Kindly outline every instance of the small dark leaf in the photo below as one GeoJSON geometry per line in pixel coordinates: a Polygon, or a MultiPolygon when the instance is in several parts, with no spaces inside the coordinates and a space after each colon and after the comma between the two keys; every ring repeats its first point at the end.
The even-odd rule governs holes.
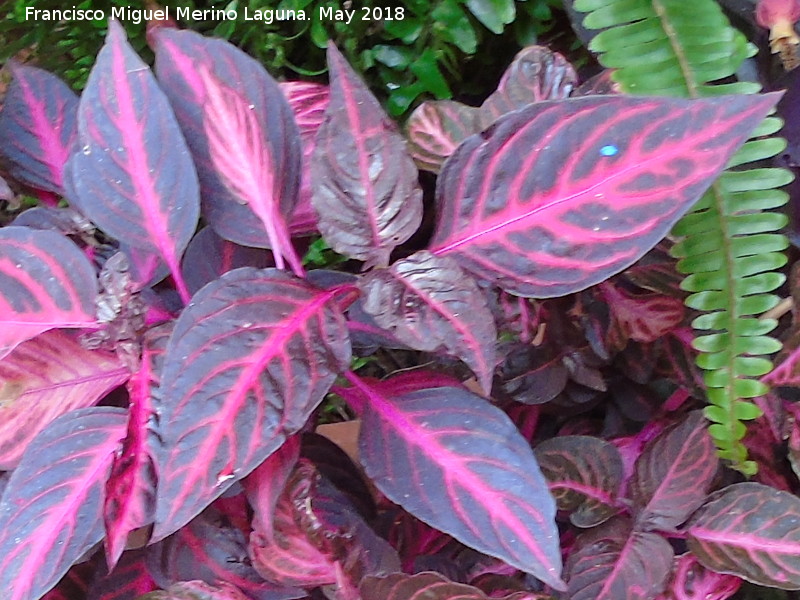
{"type": "Polygon", "coordinates": [[[453,261],[436,257],[424,250],[396,262],[388,269],[377,269],[366,275],[358,284],[363,294],[363,309],[373,316],[379,326],[390,331],[398,340],[414,349],[433,352],[441,350],[464,361],[477,376],[480,385],[487,395],[491,389],[495,360],[495,341],[497,336],[492,315],[480,290],[474,280],[453,261]]]}
{"type": "Polygon", "coordinates": [[[707,431],[707,423],[701,412],[697,411],[690,414],[683,422],[665,431],[647,445],[643,453],[636,461],[634,475],[630,483],[630,492],[634,502],[637,527],[642,530],[673,530],[685,521],[703,502],[719,467],[719,462],[713,441],[707,431]]]}
{"type": "Polygon", "coordinates": [[[376,100],[332,43],[328,46],[328,61],[331,81],[330,100],[325,121],[317,134],[317,146],[312,164],[313,205],[318,214],[320,231],[332,248],[341,254],[382,266],[387,264],[392,249],[407,240],[419,227],[422,215],[422,205],[417,170],[405,148],[405,142],[376,100]]]}
{"type": "Polygon", "coordinates": [[[166,590],[153,592],[140,597],[138,600],[252,600],[235,586],[224,582],[218,582],[218,585],[213,585],[200,581],[188,581],[177,583],[171,586],[166,590]]]}
{"type": "Polygon", "coordinates": [[[467,137],[481,130],[479,109],[449,100],[425,102],[415,109],[406,123],[406,134],[409,140],[409,150],[417,165],[421,169],[438,174],[443,163],[467,137]]]}
{"type": "MultiPolygon", "coordinates": [[[[467,585],[450,581],[445,576],[431,572],[424,572],[413,575],[401,574],[395,574],[380,578],[372,577],[365,579],[360,586],[361,600],[490,600],[480,589],[467,585]]],[[[530,592],[517,592],[503,597],[492,595],[491,598],[497,598],[501,600],[546,600],[550,597],[530,592]]]]}
{"type": "Polygon", "coordinates": [[[147,568],[144,550],[135,550],[124,553],[111,573],[100,570],[88,590],[86,600],[136,600],[140,595],[158,589],[147,568]]]}
{"type": "Polygon", "coordinates": [[[575,526],[586,528],[601,524],[619,511],[617,496],[623,481],[623,464],[619,451],[611,444],[601,439],[587,436],[561,436],[544,441],[536,447],[534,453],[555,497],[558,509],[570,512],[570,520],[575,526]]]}
{"type": "Polygon", "coordinates": [[[736,575],[759,585],[790,590],[800,590],[800,500],[795,495],[755,483],[739,483],[727,487],[711,495],[706,504],[695,513],[686,528],[688,547],[704,566],[714,571],[736,575]]]}

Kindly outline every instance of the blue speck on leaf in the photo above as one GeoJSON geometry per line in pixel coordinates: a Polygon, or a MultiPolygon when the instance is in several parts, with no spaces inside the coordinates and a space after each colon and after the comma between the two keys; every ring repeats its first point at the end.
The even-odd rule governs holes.
{"type": "Polygon", "coordinates": [[[604,156],[613,156],[617,154],[619,150],[616,146],[612,145],[606,145],[600,148],[600,154],[604,156]]]}

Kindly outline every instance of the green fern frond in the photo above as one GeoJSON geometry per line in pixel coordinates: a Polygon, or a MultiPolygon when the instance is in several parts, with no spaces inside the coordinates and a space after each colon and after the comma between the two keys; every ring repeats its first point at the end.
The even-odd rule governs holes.
{"type": "MultiPolygon", "coordinates": [[[[758,168],[752,165],[780,153],[786,141],[772,136],[781,128],[781,120],[769,116],[731,160],[728,169],[672,231],[680,239],[672,251],[685,278],[681,286],[691,293],[685,303],[702,314],[692,322],[698,333],[693,345],[700,353],[696,363],[705,370],[708,406],[704,412],[712,424],[709,429],[721,456],[746,475],[755,473],[756,463],[747,460],[747,451],[741,441],[747,431],[744,422],[760,416],[760,409],[748,400],[765,394],[769,389],[759,379],[773,368],[766,356],[780,350],[780,343],[768,335],[778,323],[756,316],[772,308],[779,300],[771,293],[785,281],[779,270],[786,262],[787,238],[777,233],[786,223],[785,215],[768,211],[784,206],[789,196],[778,189],[793,180],[790,172],[777,168],[758,168]]],[[[615,69],[613,77],[625,93],[695,98],[731,94],[759,93],[760,85],[748,82],[714,83],[732,77],[745,59],[755,53],[755,48],[731,25],[715,0],[575,0],[574,9],[587,13],[583,25],[589,29],[602,29],[589,45],[604,66],[615,69]]]]}

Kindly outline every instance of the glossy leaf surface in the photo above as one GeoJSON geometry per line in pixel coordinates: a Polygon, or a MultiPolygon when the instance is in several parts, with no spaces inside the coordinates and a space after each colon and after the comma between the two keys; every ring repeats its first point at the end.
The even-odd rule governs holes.
{"type": "Polygon", "coordinates": [[[554,297],[581,290],[629,266],[658,242],[681,215],[692,206],[726,164],[728,159],[776,102],[778,95],[687,100],[666,98],[590,97],[535,104],[501,118],[486,134],[467,139],[447,162],[437,182],[438,221],[430,249],[435,254],[451,256],[467,269],[517,295],[533,297],[554,297]]]}
{"type": "Polygon", "coordinates": [[[673,551],[668,541],[657,534],[635,532],[627,539],[616,539],[604,538],[581,547],[571,555],[566,567],[568,586],[566,597],[570,600],[652,600],[663,590],[670,572],[673,556],[673,551]]]}
{"type": "Polygon", "coordinates": [[[739,483],[727,487],[713,494],[705,505],[694,514],[687,527],[689,550],[708,568],[718,572],[733,574],[760,585],[791,590],[800,589],[800,499],[789,493],[756,483],[739,483]]]}
{"type": "Polygon", "coordinates": [[[156,415],[154,398],[159,392],[159,378],[164,358],[164,350],[173,326],[171,322],[149,330],[144,336],[139,367],[128,382],[129,410],[126,436],[122,446],[122,452],[115,458],[107,484],[104,511],[106,537],[104,541],[107,565],[112,569],[124,550],[129,534],[152,523],[155,515],[156,476],[155,469],[155,454],[161,447],[155,429],[156,415]]]}
{"type": "Polygon", "coordinates": [[[530,447],[507,416],[485,400],[463,389],[447,387],[397,393],[390,382],[358,386],[367,399],[359,441],[360,457],[367,473],[382,493],[417,517],[469,546],[534,575],[557,589],[562,588],[557,532],[554,521],[555,505],[530,447]]]}
{"type": "Polygon", "coordinates": [[[452,260],[435,256],[426,251],[420,251],[409,257],[396,262],[388,269],[377,269],[366,275],[358,284],[363,294],[363,306],[379,326],[390,331],[395,338],[412,348],[424,351],[444,351],[463,360],[473,371],[485,393],[490,393],[495,361],[495,342],[497,335],[493,317],[483,295],[474,280],[452,260]]]}
{"type": "Polygon", "coordinates": [[[31,442],[31,450],[24,455],[19,466],[13,473],[0,501],[0,586],[7,600],[30,600],[39,598],[57,583],[73,564],[103,537],[102,511],[105,481],[118,446],[125,433],[125,411],[119,408],[103,407],[75,410],[56,419],[31,442]]]}
{"type": "Polygon", "coordinates": [[[34,67],[10,64],[14,78],[4,98],[3,107],[0,113],[0,137],[3,141],[0,152],[12,169],[15,179],[32,187],[62,195],[63,191],[62,180],[64,166],[71,152],[76,133],[78,98],[59,77],[34,67]]]}
{"type": "Polygon", "coordinates": [[[23,452],[35,435],[56,418],[74,409],[92,406],[113,388],[125,382],[131,374],[113,355],[84,349],[72,336],[60,331],[49,331],[21,344],[0,363],[0,469],[10,470],[17,466],[23,452]]]}
{"type": "Polygon", "coordinates": [[[73,243],[61,235],[48,231],[39,231],[23,227],[11,226],[0,229],[0,359],[22,342],[50,329],[57,328],[79,328],[95,324],[94,303],[97,286],[94,270],[88,260],[73,243]]]}
{"type": "Polygon", "coordinates": [[[327,391],[338,371],[347,367],[351,355],[345,322],[334,301],[337,291],[321,291],[304,282],[275,269],[242,268],[230,272],[200,290],[178,320],[167,349],[161,383],[163,392],[156,408],[160,415],[160,434],[168,451],[159,460],[159,484],[154,539],[159,540],[181,527],[238,480],[250,473],[285,441],[286,437],[299,430],[327,391]]]}
{"type": "Polygon", "coordinates": [[[604,440],[587,436],[562,436],[546,440],[537,446],[534,452],[540,467],[549,484],[559,509],[570,513],[570,521],[578,527],[593,527],[605,521],[618,512],[617,498],[623,479],[623,464],[618,449],[604,440]]]}
{"type": "Polygon", "coordinates": [[[636,461],[634,475],[630,482],[630,492],[634,502],[638,529],[645,530],[672,530],[684,522],[703,502],[719,467],[719,462],[713,442],[707,431],[707,423],[701,412],[694,412],[680,424],[664,432],[647,445],[643,453],[636,461]]]}
{"type": "Polygon", "coordinates": [[[199,214],[199,187],[190,154],[169,103],[150,71],[127,43],[122,25],[111,20],[106,43],[100,52],[80,101],[78,119],[78,151],[74,153],[69,163],[71,186],[79,200],[78,208],[107,233],[119,240],[162,257],[180,286],[182,282],[179,267],[180,257],[195,230],[199,214]]]}
{"type": "MultiPolygon", "coordinates": [[[[472,586],[454,582],[449,580],[442,574],[431,572],[424,572],[411,575],[397,573],[381,578],[371,577],[364,580],[360,587],[361,600],[489,600],[488,596],[479,589],[472,586]]],[[[537,600],[546,597],[527,592],[519,592],[501,598],[501,600],[537,600]]],[[[493,594],[492,598],[499,598],[493,594]]]]}
{"type": "Polygon", "coordinates": [[[301,150],[299,136],[292,112],[276,83],[258,62],[224,40],[204,37],[192,31],[158,27],[154,32],[157,76],[169,98],[192,153],[201,184],[203,215],[220,236],[243,245],[266,248],[270,243],[269,228],[273,228],[280,243],[284,243],[285,225],[279,222],[289,217],[296,202],[300,182],[301,150]],[[229,118],[230,128],[222,131],[214,119],[229,118]],[[260,182],[269,183],[268,190],[256,189],[260,182]],[[277,215],[281,216],[278,221],[270,221],[277,215]]]}
{"type": "Polygon", "coordinates": [[[405,149],[405,142],[376,100],[332,43],[328,46],[328,63],[330,75],[330,100],[325,121],[317,134],[317,146],[312,162],[313,205],[318,214],[320,231],[330,246],[339,253],[373,264],[386,265],[393,248],[407,240],[420,225],[422,213],[421,193],[416,167],[405,149]]]}

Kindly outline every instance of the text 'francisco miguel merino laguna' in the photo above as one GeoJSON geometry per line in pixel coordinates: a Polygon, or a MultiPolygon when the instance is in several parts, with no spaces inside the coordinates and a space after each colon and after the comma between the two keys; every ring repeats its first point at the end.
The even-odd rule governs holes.
{"type": "MultiPolygon", "coordinates": [[[[216,9],[192,9],[185,7],[167,7],[156,9],[146,9],[121,6],[112,8],[110,12],[100,9],[84,9],[75,7],[60,9],[38,9],[28,6],[25,10],[25,20],[64,21],[104,20],[109,16],[114,19],[137,24],[149,21],[164,21],[172,19],[187,21],[233,21],[238,19],[240,11],[216,9]]],[[[260,21],[270,24],[276,21],[303,20],[311,19],[304,10],[286,9],[259,9],[255,10],[245,7],[241,15],[245,21],[260,21]]]]}

